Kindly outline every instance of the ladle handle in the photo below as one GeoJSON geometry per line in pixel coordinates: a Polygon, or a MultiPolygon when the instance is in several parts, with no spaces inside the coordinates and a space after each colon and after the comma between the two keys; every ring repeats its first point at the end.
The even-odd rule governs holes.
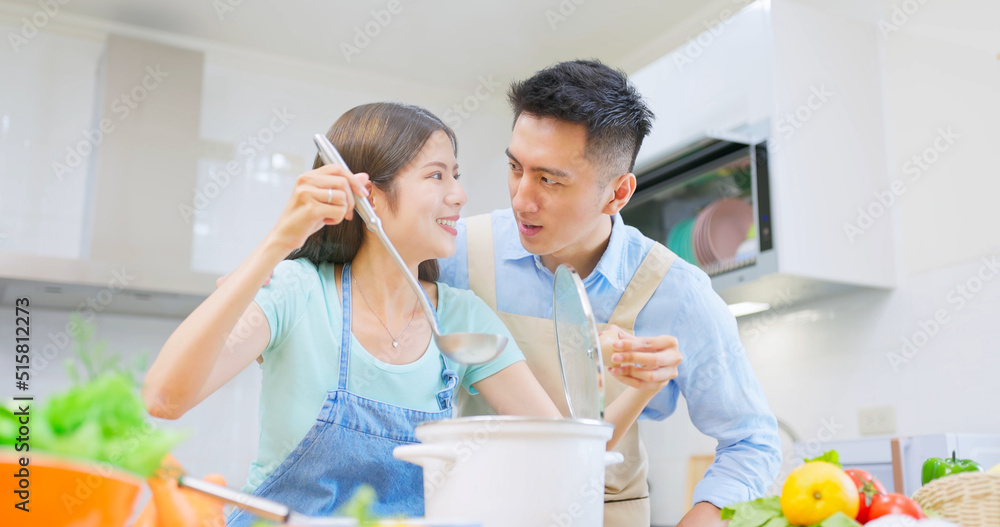
{"type": "Polygon", "coordinates": [[[281,523],[287,523],[288,519],[293,515],[293,511],[286,505],[264,498],[228,488],[185,475],[181,475],[178,479],[178,486],[189,489],[250,511],[263,518],[281,523]]]}
{"type": "MultiPolygon", "coordinates": [[[[338,151],[329,140],[323,134],[316,134],[314,140],[316,144],[321,158],[324,164],[333,164],[342,166],[349,170],[348,166],[338,151]]],[[[356,209],[366,224],[366,226],[369,230],[377,234],[381,230],[381,222],[368,199],[353,192],[353,186],[352,191],[355,198],[356,205],[356,209]]]]}
{"type": "MultiPolygon", "coordinates": [[[[440,334],[433,308],[428,299],[425,291],[410,271],[384,231],[380,218],[376,214],[368,198],[354,193],[355,207],[369,230],[375,233],[415,292],[436,337],[440,334]]],[[[338,164],[349,170],[350,169],[335,147],[324,134],[315,134],[314,138],[320,157],[325,164],[338,164]]]]}

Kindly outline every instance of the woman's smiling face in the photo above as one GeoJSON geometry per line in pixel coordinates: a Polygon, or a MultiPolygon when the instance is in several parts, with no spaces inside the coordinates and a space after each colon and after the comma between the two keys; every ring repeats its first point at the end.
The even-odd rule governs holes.
{"type": "Polygon", "coordinates": [[[454,227],[462,207],[467,202],[467,197],[459,182],[458,166],[450,138],[443,130],[434,132],[411,162],[395,176],[393,183],[395,210],[391,210],[386,194],[377,188],[370,188],[375,210],[383,222],[383,227],[399,253],[408,264],[414,265],[425,260],[449,257],[455,253],[457,232],[454,227]]]}

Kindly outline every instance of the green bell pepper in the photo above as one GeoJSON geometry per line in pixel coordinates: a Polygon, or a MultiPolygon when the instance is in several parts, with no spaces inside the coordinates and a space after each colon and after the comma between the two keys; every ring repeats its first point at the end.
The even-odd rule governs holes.
{"type": "Polygon", "coordinates": [[[983,472],[984,468],[979,464],[974,461],[966,459],[956,459],[956,453],[953,451],[951,458],[930,458],[925,461],[922,468],[922,484],[925,485],[931,481],[951,474],[966,472],[983,472]]]}

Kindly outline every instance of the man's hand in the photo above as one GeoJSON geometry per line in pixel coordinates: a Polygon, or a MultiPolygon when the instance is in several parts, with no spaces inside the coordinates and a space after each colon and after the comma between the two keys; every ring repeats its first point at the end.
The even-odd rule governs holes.
{"type": "Polygon", "coordinates": [[[721,510],[708,502],[699,502],[683,517],[677,527],[723,527],[729,524],[729,520],[721,520],[720,516],[721,510]]]}
{"type": "Polygon", "coordinates": [[[677,339],[667,335],[652,337],[635,337],[617,326],[611,325],[599,335],[602,349],[612,351],[612,367],[608,370],[619,381],[636,389],[658,391],[678,375],[678,366],[682,360],[677,339]]]}

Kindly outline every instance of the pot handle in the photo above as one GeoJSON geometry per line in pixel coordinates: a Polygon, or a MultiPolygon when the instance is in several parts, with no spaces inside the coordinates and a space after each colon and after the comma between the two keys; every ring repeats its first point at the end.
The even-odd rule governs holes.
{"type": "Polygon", "coordinates": [[[610,451],[605,453],[605,466],[609,466],[618,464],[624,462],[624,456],[621,452],[610,451]]]}
{"type": "Polygon", "coordinates": [[[448,462],[454,463],[457,458],[457,454],[453,452],[451,448],[439,445],[411,444],[396,447],[393,451],[393,456],[398,459],[423,467],[427,459],[437,459],[448,462]]]}

